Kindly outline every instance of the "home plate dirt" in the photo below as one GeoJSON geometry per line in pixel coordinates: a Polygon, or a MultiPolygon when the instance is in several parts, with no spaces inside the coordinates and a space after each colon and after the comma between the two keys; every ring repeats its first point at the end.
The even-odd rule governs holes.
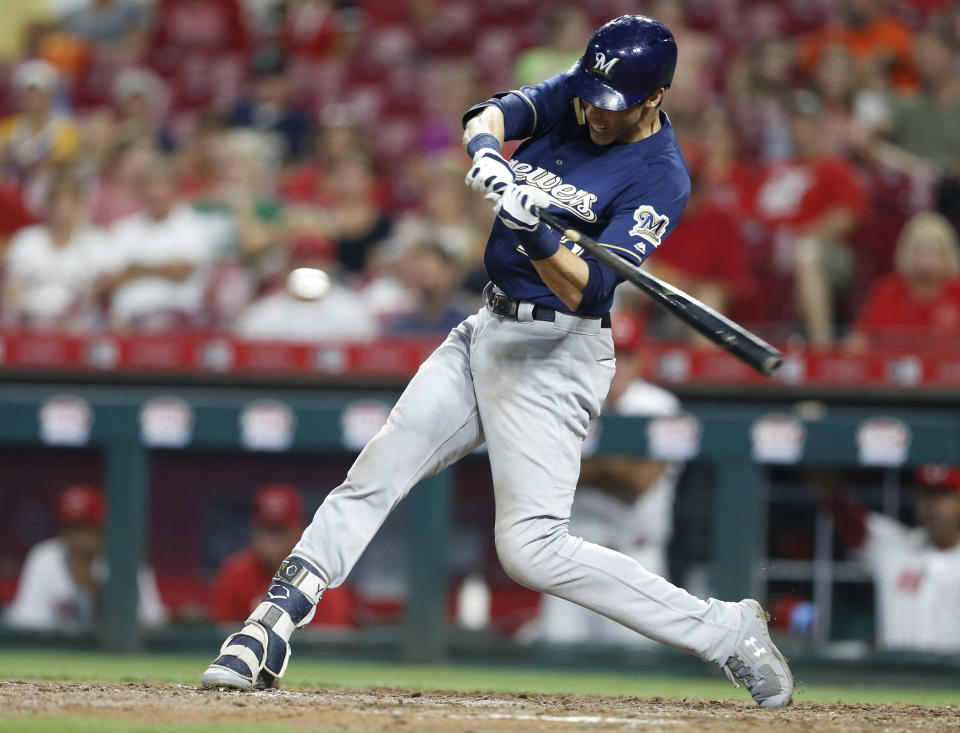
{"type": "Polygon", "coordinates": [[[760,710],[750,701],[709,701],[705,700],[498,693],[474,693],[376,688],[358,690],[301,688],[258,692],[206,691],[190,686],[164,684],[25,681],[0,681],[0,716],[47,717],[76,716],[136,723],[197,724],[262,723],[306,730],[477,733],[511,731],[663,731],[670,733],[709,729],[713,731],[870,731],[960,731],[960,706],[939,707],[798,702],[785,711],[760,710]]]}

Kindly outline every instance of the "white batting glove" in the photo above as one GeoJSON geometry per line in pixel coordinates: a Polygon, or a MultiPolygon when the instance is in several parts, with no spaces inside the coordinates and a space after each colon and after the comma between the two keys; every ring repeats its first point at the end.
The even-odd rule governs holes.
{"type": "Polygon", "coordinates": [[[494,211],[503,222],[511,229],[530,232],[536,231],[540,223],[539,211],[548,207],[552,203],[549,195],[541,189],[528,185],[512,184],[501,190],[500,194],[494,193],[489,194],[485,197],[494,201],[494,211]]]}
{"type": "Polygon", "coordinates": [[[512,169],[500,153],[490,148],[482,148],[476,152],[473,158],[473,164],[465,179],[465,184],[475,191],[484,194],[501,192],[505,187],[514,183],[514,175],[512,169]]]}

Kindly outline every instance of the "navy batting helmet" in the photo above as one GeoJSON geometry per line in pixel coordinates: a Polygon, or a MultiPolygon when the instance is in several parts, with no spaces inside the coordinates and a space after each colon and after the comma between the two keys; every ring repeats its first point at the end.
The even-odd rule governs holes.
{"type": "Polygon", "coordinates": [[[625,110],[641,102],[662,87],[669,87],[673,78],[677,57],[677,47],[671,32],[660,22],[642,15],[624,15],[601,26],[591,37],[584,55],[566,74],[566,87],[570,93],[601,109],[616,111],[625,110]]]}

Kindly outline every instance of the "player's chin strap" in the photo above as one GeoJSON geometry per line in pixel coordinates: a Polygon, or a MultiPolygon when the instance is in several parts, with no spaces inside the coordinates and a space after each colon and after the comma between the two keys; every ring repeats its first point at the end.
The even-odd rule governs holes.
{"type": "Polygon", "coordinates": [[[311,563],[304,558],[296,555],[291,555],[281,563],[268,590],[261,602],[246,621],[242,630],[225,641],[216,664],[225,657],[234,657],[247,665],[255,682],[260,670],[276,678],[283,677],[290,655],[289,639],[294,629],[306,625],[312,618],[327,583],[322,573],[311,563]]]}

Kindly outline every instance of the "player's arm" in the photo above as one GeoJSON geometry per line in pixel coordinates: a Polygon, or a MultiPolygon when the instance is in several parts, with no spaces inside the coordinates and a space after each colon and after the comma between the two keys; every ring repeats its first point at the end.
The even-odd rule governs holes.
{"type": "Polygon", "coordinates": [[[559,120],[570,99],[566,93],[562,75],[558,75],[534,87],[526,87],[497,95],[471,108],[464,114],[462,122],[464,129],[462,143],[474,162],[466,178],[466,184],[476,191],[487,195],[501,192],[506,186],[514,182],[513,171],[500,151],[504,140],[517,140],[543,133],[559,120]]]}
{"type": "MultiPolygon", "coordinates": [[[[577,253],[561,245],[560,236],[539,221],[539,211],[550,206],[552,201],[544,191],[529,185],[519,186],[515,185],[503,190],[494,207],[501,221],[516,232],[517,238],[543,281],[571,311],[582,315],[596,316],[608,309],[610,296],[620,279],[614,271],[586,253],[577,253]]],[[[672,194],[664,195],[665,186],[658,197],[630,196],[629,201],[619,207],[600,236],[600,243],[637,267],[666,238],[679,218],[689,193],[688,184],[678,186],[672,194]],[[647,203],[636,206],[636,198],[647,203]]]]}

